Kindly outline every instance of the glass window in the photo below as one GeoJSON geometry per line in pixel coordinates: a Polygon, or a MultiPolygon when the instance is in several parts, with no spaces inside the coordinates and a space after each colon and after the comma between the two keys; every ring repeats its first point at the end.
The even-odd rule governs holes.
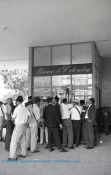
{"type": "Polygon", "coordinates": [[[51,65],[51,48],[49,47],[42,47],[40,48],[34,48],[34,66],[44,66],[51,65]]]}
{"type": "Polygon", "coordinates": [[[91,49],[92,51],[91,44],[92,43],[79,43],[81,44],[76,44],[72,45],[72,64],[79,64],[88,63],[92,63],[92,53],[91,49]]]}
{"type": "Polygon", "coordinates": [[[71,64],[70,51],[70,45],[64,45],[60,46],[54,46],[52,49],[52,65],[62,65],[71,64]]]}
{"type": "Polygon", "coordinates": [[[58,76],[52,76],[52,86],[70,86],[71,84],[71,75],[62,75],[58,76]]]}
{"type": "Polygon", "coordinates": [[[92,86],[87,86],[89,87],[85,86],[87,87],[75,87],[77,86],[73,87],[72,94],[73,98],[76,99],[80,99],[78,100],[82,99],[86,100],[90,98],[91,98],[92,94],[92,86]]]}
{"type": "Polygon", "coordinates": [[[51,96],[51,88],[34,88],[34,96],[38,96],[43,97],[51,96]]]}
{"type": "Polygon", "coordinates": [[[51,87],[51,78],[52,77],[48,76],[41,77],[43,76],[39,77],[34,77],[34,88],[37,87],[42,87],[40,88],[45,87],[51,87]]]}
{"type": "Polygon", "coordinates": [[[79,86],[83,86],[92,85],[92,74],[81,74],[79,75],[72,75],[72,85],[79,86]]]}

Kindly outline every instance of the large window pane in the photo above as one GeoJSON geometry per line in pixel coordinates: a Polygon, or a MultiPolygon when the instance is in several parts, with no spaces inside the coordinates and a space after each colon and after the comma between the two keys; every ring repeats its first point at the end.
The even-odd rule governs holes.
{"type": "Polygon", "coordinates": [[[85,86],[87,87],[80,87],[74,86],[72,91],[72,95],[74,99],[79,99],[79,100],[83,99],[86,100],[90,98],[91,98],[92,94],[92,86],[87,86],[89,87],[85,86]]]}
{"type": "Polygon", "coordinates": [[[52,86],[70,86],[71,84],[71,76],[69,75],[61,75],[59,76],[52,76],[52,86]]]}
{"type": "Polygon", "coordinates": [[[51,96],[51,88],[34,88],[34,96],[38,96],[43,97],[51,96]]]}
{"type": "Polygon", "coordinates": [[[45,87],[51,87],[51,77],[50,76],[46,76],[44,77],[34,77],[34,87],[42,87],[40,88],[45,87]]]}
{"type": "Polygon", "coordinates": [[[79,43],[81,44],[76,44],[72,45],[72,64],[79,64],[88,63],[92,63],[92,53],[91,49],[92,51],[91,44],[92,43],[79,43]]]}
{"type": "Polygon", "coordinates": [[[60,46],[54,46],[52,49],[52,65],[62,65],[71,64],[70,53],[70,45],[64,45],[60,46]]]}
{"type": "Polygon", "coordinates": [[[51,65],[51,48],[49,47],[42,47],[40,48],[34,48],[34,66],[44,66],[51,65]]]}
{"type": "Polygon", "coordinates": [[[72,75],[72,85],[79,86],[83,86],[92,85],[92,74],[81,74],[79,75],[72,75]]]}

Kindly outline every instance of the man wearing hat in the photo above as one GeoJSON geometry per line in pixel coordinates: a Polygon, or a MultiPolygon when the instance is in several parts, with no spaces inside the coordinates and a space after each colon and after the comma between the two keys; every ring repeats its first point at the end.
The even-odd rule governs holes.
{"type": "Polygon", "coordinates": [[[56,143],[57,147],[58,148],[60,152],[68,152],[62,148],[60,137],[59,129],[62,129],[62,127],[60,119],[55,106],[52,103],[53,97],[48,97],[47,100],[48,102],[48,106],[45,107],[43,113],[43,117],[46,123],[46,125],[48,128],[48,142],[49,150],[51,153],[54,149],[52,147],[52,137],[53,137],[56,143]]]}
{"type": "Polygon", "coordinates": [[[10,149],[10,158],[7,160],[17,160],[17,147],[20,141],[21,147],[21,154],[18,156],[22,157],[26,157],[26,133],[25,135],[26,129],[26,125],[28,121],[30,114],[28,110],[22,105],[23,99],[23,97],[22,96],[18,96],[17,100],[16,98],[17,107],[16,107],[12,116],[12,120],[13,119],[15,124],[15,128],[14,128],[11,140],[10,149]]]}
{"type": "Polygon", "coordinates": [[[82,108],[79,104],[79,103],[78,99],[75,99],[73,103],[73,108],[69,111],[71,112],[71,116],[73,131],[73,141],[77,148],[79,146],[80,140],[80,136],[81,122],[81,116],[82,108]]]}
{"type": "Polygon", "coordinates": [[[93,126],[95,119],[96,114],[95,111],[95,99],[94,98],[90,98],[87,103],[88,107],[86,111],[85,118],[85,133],[86,147],[87,149],[91,149],[94,148],[94,130],[93,126]]]}
{"type": "Polygon", "coordinates": [[[38,126],[40,118],[40,107],[39,107],[41,99],[38,97],[34,97],[33,103],[27,106],[28,109],[31,115],[30,119],[29,120],[29,125],[31,137],[30,138],[30,145],[31,153],[36,153],[40,151],[37,150],[37,146],[38,130],[38,126]]]}

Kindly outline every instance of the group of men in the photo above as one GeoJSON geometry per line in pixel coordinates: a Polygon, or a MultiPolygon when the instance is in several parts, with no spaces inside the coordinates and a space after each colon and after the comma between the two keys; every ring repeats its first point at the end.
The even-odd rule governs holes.
{"type": "MultiPolygon", "coordinates": [[[[17,160],[17,157],[26,157],[28,151],[30,148],[31,153],[36,153],[40,151],[37,149],[38,131],[39,126],[40,128],[40,143],[42,144],[44,140],[44,132],[45,134],[45,140],[48,146],[50,152],[54,151],[53,145],[56,145],[60,153],[61,152],[65,152],[69,151],[65,148],[71,149],[75,149],[74,148],[79,146],[80,142],[83,139],[86,143],[86,149],[90,149],[94,148],[94,136],[93,123],[95,119],[95,99],[91,98],[89,99],[86,107],[84,100],[79,101],[75,99],[72,103],[68,104],[66,98],[63,99],[61,104],[59,104],[59,97],[48,97],[46,101],[42,101],[38,96],[33,99],[30,95],[28,98],[28,102],[23,105],[23,97],[19,95],[16,101],[16,108],[11,109],[10,117],[11,124],[8,124],[6,135],[9,131],[14,120],[13,134],[10,130],[10,137],[8,133],[8,150],[10,151],[10,155],[9,160],[17,160]],[[20,146],[20,153],[18,156],[17,152],[18,146],[20,146]]],[[[1,127],[0,130],[1,132],[1,127]]]]}

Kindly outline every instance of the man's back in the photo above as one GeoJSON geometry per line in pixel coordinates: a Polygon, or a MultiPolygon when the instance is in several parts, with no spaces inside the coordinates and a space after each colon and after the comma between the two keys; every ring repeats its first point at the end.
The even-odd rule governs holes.
{"type": "Polygon", "coordinates": [[[48,105],[48,106],[44,108],[43,115],[43,117],[46,122],[46,126],[49,127],[54,127],[55,128],[59,126],[60,125],[60,121],[59,117],[57,113],[57,111],[55,107],[56,106],[54,106],[51,104],[48,105]]]}

